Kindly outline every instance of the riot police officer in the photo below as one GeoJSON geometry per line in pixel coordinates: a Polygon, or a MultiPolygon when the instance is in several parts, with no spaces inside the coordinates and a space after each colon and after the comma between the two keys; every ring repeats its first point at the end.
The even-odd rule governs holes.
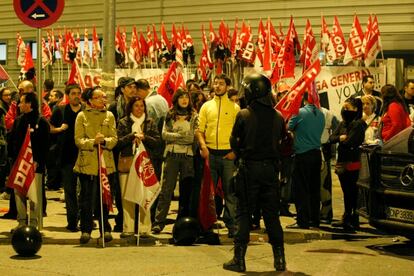
{"type": "Polygon", "coordinates": [[[234,187],[237,198],[236,226],[234,256],[231,260],[223,265],[223,269],[241,272],[246,271],[245,256],[249,240],[250,222],[252,213],[259,202],[262,210],[265,224],[269,238],[269,242],[272,246],[274,257],[274,265],[277,271],[284,271],[286,267],[284,252],[283,231],[280,224],[279,215],[280,193],[278,178],[278,164],[280,160],[281,141],[286,135],[286,130],[283,118],[273,107],[273,101],[271,93],[271,82],[266,76],[255,73],[244,78],[242,91],[249,107],[240,111],[237,115],[230,139],[231,148],[237,155],[237,171],[235,177],[234,187]]]}

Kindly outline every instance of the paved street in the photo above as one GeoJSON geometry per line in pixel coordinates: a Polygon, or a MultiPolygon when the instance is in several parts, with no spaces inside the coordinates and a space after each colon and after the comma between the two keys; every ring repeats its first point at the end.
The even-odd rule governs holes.
{"type": "MultiPolygon", "coordinates": [[[[141,239],[139,248],[119,238],[119,233],[113,233],[114,241],[108,243],[106,249],[97,244],[98,229],[91,234],[93,238],[87,246],[79,246],[80,233],[71,233],[64,228],[66,224],[64,203],[58,201],[60,192],[51,191],[46,193],[48,198],[48,216],[44,218],[43,245],[37,256],[27,259],[17,256],[10,244],[10,229],[16,225],[16,221],[0,219],[0,275],[167,275],[237,275],[222,269],[222,263],[232,257],[232,240],[228,239],[224,229],[215,230],[220,234],[221,246],[198,245],[183,247],[170,245],[168,241],[171,237],[172,224],[168,225],[162,234],[141,239]]],[[[411,275],[414,268],[414,244],[409,244],[405,238],[385,235],[372,228],[362,220],[361,231],[355,234],[347,234],[323,224],[320,230],[285,230],[286,252],[288,271],[279,275],[411,275]]],[[[247,252],[247,275],[274,275],[271,247],[266,243],[267,238],[263,230],[251,232],[251,243],[247,252]]],[[[334,186],[334,215],[338,220],[342,213],[342,194],[336,180],[334,186]]],[[[174,219],[178,204],[174,200],[169,217],[174,219]]],[[[283,227],[294,222],[293,218],[281,217],[283,227]]],[[[0,210],[4,211],[8,205],[8,201],[0,200],[0,210]]]]}

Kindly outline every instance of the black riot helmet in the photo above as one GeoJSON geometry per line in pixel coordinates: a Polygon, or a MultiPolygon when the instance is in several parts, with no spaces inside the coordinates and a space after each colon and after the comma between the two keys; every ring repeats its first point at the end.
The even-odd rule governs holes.
{"type": "Polygon", "coordinates": [[[264,105],[268,105],[272,106],[271,91],[271,82],[265,75],[254,73],[247,76],[243,79],[242,86],[242,96],[244,96],[248,104],[249,104],[256,100],[264,105]]]}

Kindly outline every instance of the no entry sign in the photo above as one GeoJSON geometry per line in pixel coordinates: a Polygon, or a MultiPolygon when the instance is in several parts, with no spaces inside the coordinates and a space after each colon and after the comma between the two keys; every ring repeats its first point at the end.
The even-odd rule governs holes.
{"type": "Polygon", "coordinates": [[[64,5],[64,0],[13,0],[14,9],[19,19],[25,24],[29,26],[37,28],[41,28],[46,27],[56,22],[61,15],[63,11],[64,5]]]}

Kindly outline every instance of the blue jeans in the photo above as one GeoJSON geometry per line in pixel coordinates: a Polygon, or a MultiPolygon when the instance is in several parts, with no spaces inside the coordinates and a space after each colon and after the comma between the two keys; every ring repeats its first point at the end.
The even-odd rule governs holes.
{"type": "Polygon", "coordinates": [[[220,177],[222,183],[224,195],[225,205],[223,217],[223,222],[224,220],[226,226],[229,230],[229,232],[233,233],[234,229],[236,214],[236,207],[237,197],[236,199],[233,183],[233,176],[235,169],[234,161],[232,160],[223,159],[223,155],[215,155],[210,152],[209,157],[209,161],[211,172],[211,177],[216,188],[220,177]]]}

